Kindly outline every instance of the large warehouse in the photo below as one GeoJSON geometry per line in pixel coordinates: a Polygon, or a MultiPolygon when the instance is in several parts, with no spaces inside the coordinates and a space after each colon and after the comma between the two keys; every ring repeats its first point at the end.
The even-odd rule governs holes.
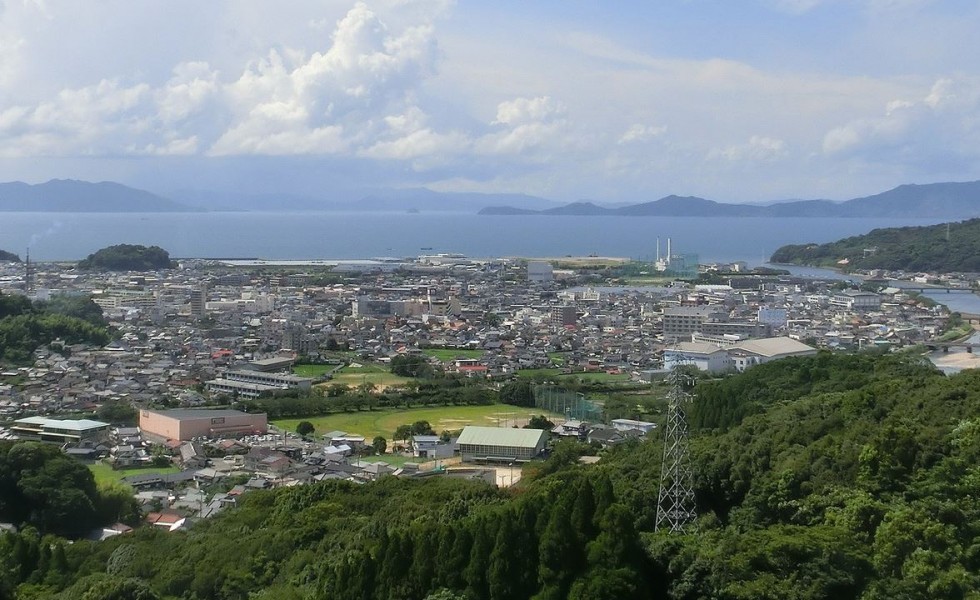
{"type": "Polygon", "coordinates": [[[494,427],[466,426],[458,438],[458,448],[464,462],[526,462],[538,456],[544,450],[549,432],[537,429],[522,429],[494,427]]]}
{"type": "Polygon", "coordinates": [[[203,409],[177,409],[164,411],[140,410],[140,427],[144,434],[162,439],[181,440],[190,440],[196,437],[234,437],[242,435],[263,434],[267,432],[267,415],[263,413],[250,414],[228,409],[213,410],[203,409]]]}

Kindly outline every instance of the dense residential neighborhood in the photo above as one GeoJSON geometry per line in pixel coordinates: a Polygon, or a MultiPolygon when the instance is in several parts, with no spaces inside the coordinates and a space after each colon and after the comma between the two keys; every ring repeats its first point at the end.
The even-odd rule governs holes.
{"type": "MultiPolygon", "coordinates": [[[[0,412],[9,423],[0,433],[4,439],[33,439],[60,444],[73,457],[119,469],[146,468],[122,478],[144,507],[147,523],[173,530],[222,511],[248,490],[334,479],[367,482],[384,476],[476,478],[507,486],[519,478],[519,465],[547,453],[548,439],[571,437],[603,449],[656,432],[658,415],[643,420],[602,417],[602,400],[589,416],[551,410],[555,422],[543,429],[517,430],[461,424],[457,431],[414,434],[378,457],[362,432],[331,431],[306,437],[274,426],[248,402],[327,394],[335,376],[370,364],[418,378],[423,370],[471,380],[496,390],[522,372],[547,376],[603,374],[641,386],[659,380],[674,367],[688,366],[713,375],[738,372],[782,357],[814,355],[821,349],[897,348],[937,342],[948,328],[949,311],[895,285],[851,287],[838,279],[807,279],[777,274],[744,274],[744,265],[710,266],[701,270],[730,272],[727,283],[631,286],[604,267],[518,260],[477,260],[455,255],[432,255],[409,261],[355,261],[330,265],[188,260],[175,269],[148,273],[81,272],[66,264],[23,265],[9,262],[0,267],[0,293],[44,301],[64,295],[92,298],[115,333],[112,342],[100,347],[54,342],[36,350],[31,364],[9,365],[0,375],[0,412]],[[324,365],[314,378],[293,373],[295,364],[324,365]]],[[[364,381],[362,392],[376,396],[386,388],[364,381]]],[[[875,273],[883,282],[900,275],[875,273]]]]}

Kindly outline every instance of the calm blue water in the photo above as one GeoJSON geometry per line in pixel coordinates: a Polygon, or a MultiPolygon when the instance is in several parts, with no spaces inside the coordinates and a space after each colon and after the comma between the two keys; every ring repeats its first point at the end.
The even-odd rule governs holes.
{"type": "Polygon", "coordinates": [[[724,218],[484,216],[459,213],[278,213],[267,212],[215,213],[160,214],[0,213],[0,248],[23,256],[28,245],[35,260],[78,260],[105,246],[122,243],[158,245],[175,257],[252,257],[270,259],[405,257],[434,252],[458,252],[472,257],[595,255],[653,259],[656,253],[656,238],[660,236],[663,253],[669,236],[674,253],[697,254],[702,262],[746,260],[753,265],[761,264],[778,247],[787,243],[826,242],[884,227],[922,225],[940,222],[923,219],[822,219],[724,218]]]}

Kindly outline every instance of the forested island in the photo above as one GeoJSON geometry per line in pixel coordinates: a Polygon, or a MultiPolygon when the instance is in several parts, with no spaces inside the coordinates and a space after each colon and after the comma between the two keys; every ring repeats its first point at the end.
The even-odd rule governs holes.
{"type": "MultiPolygon", "coordinates": [[[[110,597],[228,599],[358,598],[453,599],[812,598],[970,598],[980,587],[980,417],[980,373],[974,370],[947,377],[921,358],[907,354],[822,354],[807,358],[791,358],[758,366],[745,373],[696,385],[690,411],[698,520],[684,535],[654,533],[662,444],[659,435],[600,451],[598,464],[582,465],[577,458],[598,450],[576,442],[560,442],[547,460],[526,466],[520,484],[507,490],[465,479],[385,479],[362,486],[339,480],[248,494],[232,509],[185,532],[170,533],[148,526],[103,542],[63,543],[59,530],[39,520],[20,533],[0,537],[4,597],[73,599],[110,597]]],[[[0,520],[28,520],[0,502],[0,520]]]]}
{"type": "Polygon", "coordinates": [[[149,271],[172,268],[175,266],[167,251],[157,246],[148,247],[141,245],[120,244],[101,249],[78,262],[78,268],[82,270],[133,271],[149,271]]]}
{"type": "Polygon", "coordinates": [[[85,343],[102,346],[110,340],[101,309],[89,297],[56,296],[47,302],[32,302],[24,296],[0,294],[0,361],[13,364],[28,364],[35,349],[59,340],[65,344],[85,343]]]}
{"type": "Polygon", "coordinates": [[[832,243],[787,245],[777,249],[770,259],[771,263],[841,268],[851,270],[883,269],[940,273],[980,271],[980,218],[960,222],[927,226],[876,229],[867,234],[846,238],[832,243]]]}

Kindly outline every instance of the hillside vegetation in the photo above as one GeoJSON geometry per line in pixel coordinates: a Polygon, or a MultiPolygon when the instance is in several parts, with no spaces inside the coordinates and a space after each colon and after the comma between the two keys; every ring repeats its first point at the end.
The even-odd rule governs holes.
{"type": "Polygon", "coordinates": [[[971,219],[961,222],[928,226],[876,229],[867,234],[843,239],[832,243],[789,245],[778,248],[769,260],[774,263],[851,269],[879,269],[936,272],[980,272],[980,219],[971,219]]]}
{"type": "Polygon", "coordinates": [[[79,262],[78,268],[84,270],[131,271],[148,271],[172,268],[174,266],[167,251],[157,246],[148,247],[140,245],[120,244],[101,249],[79,262]]]}
{"type": "Polygon", "coordinates": [[[34,350],[59,339],[67,344],[84,343],[101,346],[109,342],[109,336],[101,309],[88,298],[56,296],[48,302],[31,303],[25,296],[0,295],[0,361],[21,364],[29,363],[34,350]]]}
{"type": "MultiPolygon", "coordinates": [[[[662,444],[657,438],[604,451],[598,465],[583,466],[575,459],[589,447],[562,441],[547,461],[528,466],[517,488],[501,490],[479,482],[448,479],[408,480],[389,478],[363,486],[338,481],[246,494],[239,507],[181,534],[145,529],[100,543],[81,541],[61,548],[58,563],[25,553],[0,552],[5,587],[31,598],[83,598],[88,592],[126,586],[141,598],[274,599],[625,599],[643,598],[806,599],[977,598],[980,588],[980,373],[969,370],[948,378],[926,362],[906,355],[822,355],[772,362],[722,381],[702,384],[690,409],[699,519],[694,530],[681,536],[654,533],[662,444]]],[[[27,534],[2,537],[7,549],[25,545],[27,534]]]]}
{"type": "Polygon", "coordinates": [[[0,261],[9,262],[21,262],[20,257],[16,254],[6,251],[0,249],[0,261]]]}

